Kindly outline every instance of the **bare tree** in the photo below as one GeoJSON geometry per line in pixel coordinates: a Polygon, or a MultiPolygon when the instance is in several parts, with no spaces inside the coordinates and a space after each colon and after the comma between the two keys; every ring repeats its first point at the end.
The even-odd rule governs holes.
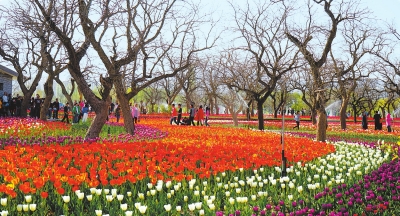
{"type": "MultiPolygon", "coordinates": [[[[21,106],[21,116],[26,117],[31,98],[35,91],[41,79],[47,63],[43,52],[46,48],[46,44],[40,43],[40,37],[44,36],[45,26],[42,22],[37,23],[37,17],[33,11],[29,11],[29,4],[11,4],[8,8],[4,7],[1,7],[1,18],[8,21],[0,29],[0,56],[6,61],[10,63],[18,74],[17,81],[23,94],[23,98],[21,106]],[[29,23],[37,25],[30,26],[29,23]]],[[[32,109],[30,113],[34,113],[32,109]]]]}
{"type": "Polygon", "coordinates": [[[150,113],[154,113],[158,111],[155,110],[155,106],[162,100],[162,88],[161,88],[159,83],[157,82],[158,83],[154,83],[145,89],[143,91],[145,95],[145,99],[149,104],[150,102],[150,113]]]}
{"type": "MultiPolygon", "coordinates": [[[[360,10],[358,6],[358,1],[349,1],[343,0],[336,5],[334,4],[333,0],[314,0],[308,2],[308,19],[304,29],[297,29],[293,26],[286,26],[286,35],[288,39],[296,45],[309,65],[312,76],[312,84],[315,91],[315,106],[318,115],[317,140],[325,142],[326,138],[327,116],[325,109],[325,105],[327,101],[324,82],[321,75],[321,69],[326,62],[334,40],[337,34],[339,24],[348,20],[353,20],[360,19],[365,12],[364,10],[360,10]],[[315,9],[313,9],[313,4],[315,4],[322,7],[329,20],[325,25],[318,25],[315,19],[322,19],[311,12],[315,9]],[[320,44],[321,49],[320,54],[317,55],[315,47],[310,42],[313,38],[317,38],[320,44]],[[317,36],[322,35],[323,39],[317,36]]],[[[285,5],[285,0],[281,2],[285,5]]]]}
{"type": "Polygon", "coordinates": [[[281,79],[283,75],[293,70],[298,67],[298,49],[285,37],[284,26],[288,11],[288,9],[269,2],[265,2],[257,5],[253,9],[248,3],[246,8],[242,8],[233,6],[236,25],[235,30],[239,33],[245,45],[238,49],[247,51],[254,59],[256,67],[254,71],[253,82],[257,82],[262,87],[255,91],[242,87],[238,85],[230,84],[230,87],[235,87],[252,95],[253,99],[257,102],[258,124],[259,129],[263,131],[264,127],[263,104],[275,89],[277,82],[281,79]]]}
{"type": "Polygon", "coordinates": [[[378,46],[382,44],[383,40],[380,36],[373,36],[378,30],[365,25],[363,26],[355,22],[349,22],[344,24],[344,28],[342,34],[344,41],[343,49],[339,49],[336,53],[337,59],[331,50],[330,54],[332,61],[338,86],[337,93],[338,91],[338,96],[341,100],[340,117],[341,129],[346,129],[347,109],[351,94],[355,89],[359,80],[370,76],[370,75],[374,70],[371,66],[371,59],[362,62],[361,59],[368,57],[367,54],[374,51],[378,46]],[[347,59],[343,59],[346,55],[347,52],[347,59]]]}
{"type": "MultiPolygon", "coordinates": [[[[47,2],[42,2],[38,0],[35,0],[35,10],[39,11],[46,22],[48,27],[58,38],[63,45],[68,57],[68,62],[67,67],[69,72],[75,81],[81,91],[95,112],[96,116],[93,121],[86,134],[86,138],[94,138],[98,137],[108,115],[108,109],[105,108],[112,102],[109,96],[113,85],[112,80],[108,77],[100,76],[100,82],[101,86],[100,97],[98,97],[91,89],[80,65],[81,61],[86,54],[90,44],[89,39],[77,34],[77,28],[80,26],[84,27],[90,23],[84,21],[84,23],[78,21],[77,14],[83,13],[87,15],[88,11],[78,5],[78,3],[84,4],[83,1],[77,0],[79,1],[73,0],[62,2],[51,0],[47,2]]],[[[110,14],[102,14],[100,20],[95,24],[91,25],[92,34],[93,33],[104,24],[110,14]]]]}
{"type": "Polygon", "coordinates": [[[210,35],[206,35],[204,46],[198,46],[198,35],[195,30],[203,21],[199,16],[197,6],[185,1],[181,2],[176,0],[166,1],[159,0],[153,1],[148,0],[140,1],[127,0],[124,5],[118,0],[102,2],[93,1],[89,3],[79,0],[79,16],[81,21],[83,32],[94,48],[108,73],[110,79],[114,85],[124,118],[124,126],[127,133],[134,134],[134,127],[132,118],[125,118],[130,115],[129,100],[151,84],[166,78],[175,76],[179,72],[188,68],[195,53],[208,49],[213,46],[214,40],[207,44],[210,35]],[[101,29],[95,29],[96,24],[104,20],[104,24],[101,29]],[[98,14],[99,20],[95,22],[93,14],[98,14]],[[123,66],[128,66],[128,70],[121,70],[123,66]],[[162,62],[163,70],[158,70],[162,62]]]}
{"type": "Polygon", "coordinates": [[[198,101],[195,100],[195,92],[198,88],[198,78],[196,75],[196,67],[192,65],[187,69],[178,73],[176,76],[176,78],[179,83],[182,87],[182,88],[186,102],[186,107],[190,108],[190,104],[194,104],[198,101]]]}

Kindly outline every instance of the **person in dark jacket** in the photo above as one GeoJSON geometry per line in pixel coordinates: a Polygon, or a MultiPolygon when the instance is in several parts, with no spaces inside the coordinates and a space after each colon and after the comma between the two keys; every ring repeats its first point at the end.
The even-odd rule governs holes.
{"type": "Polygon", "coordinates": [[[69,104],[68,101],[64,107],[64,116],[62,120],[61,119],[61,123],[62,121],[63,123],[66,118],[66,123],[69,124],[69,117],[68,119],[69,111],[69,104]]]}
{"type": "Polygon", "coordinates": [[[381,116],[378,111],[375,111],[374,119],[375,129],[376,130],[382,130],[382,125],[381,118],[382,120],[381,116]]]}
{"type": "Polygon", "coordinates": [[[367,113],[365,110],[362,115],[362,129],[368,129],[368,126],[367,113]]]}

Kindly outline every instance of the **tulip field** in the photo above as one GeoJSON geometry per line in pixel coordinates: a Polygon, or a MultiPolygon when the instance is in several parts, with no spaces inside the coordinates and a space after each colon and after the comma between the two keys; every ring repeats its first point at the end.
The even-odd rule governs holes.
{"type": "Polygon", "coordinates": [[[83,138],[88,124],[71,125],[51,121],[45,122],[32,119],[0,118],[0,215],[13,215],[64,216],[97,215],[122,216],[126,215],[175,216],[186,215],[247,216],[280,215],[284,216],[317,215],[400,215],[400,164],[398,160],[398,132],[390,133],[383,131],[361,130],[359,125],[349,123],[348,130],[341,131],[337,123],[328,124],[328,143],[315,141],[315,127],[310,123],[300,123],[301,130],[291,130],[295,121],[286,121],[285,126],[285,155],[287,159],[286,176],[282,176],[280,122],[266,121],[266,127],[272,130],[259,131],[253,128],[251,122],[243,122],[240,128],[231,127],[224,121],[210,120],[211,127],[170,125],[168,117],[148,117],[138,122],[134,135],[123,134],[123,123],[110,122],[105,125],[100,138],[89,140],[83,138]]]}

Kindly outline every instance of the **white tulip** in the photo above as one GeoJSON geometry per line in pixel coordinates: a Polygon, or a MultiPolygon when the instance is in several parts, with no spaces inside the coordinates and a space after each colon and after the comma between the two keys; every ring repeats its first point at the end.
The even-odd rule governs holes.
{"type": "Polygon", "coordinates": [[[133,215],[133,211],[126,211],[125,214],[125,216],[132,216],[133,215]]]}
{"type": "Polygon", "coordinates": [[[201,195],[200,194],[200,192],[196,190],[195,192],[194,190],[194,195],[197,196],[201,195]]]}
{"type": "Polygon", "coordinates": [[[105,195],[109,194],[110,190],[108,189],[104,189],[103,192],[104,190],[104,194],[107,194],[105,195]]]}
{"type": "Polygon", "coordinates": [[[190,204],[189,203],[188,208],[190,211],[194,211],[196,206],[194,205],[196,204],[190,204]]]}
{"type": "Polygon", "coordinates": [[[6,210],[4,210],[0,212],[0,215],[3,216],[7,216],[8,215],[8,211],[6,210]]]}
{"type": "Polygon", "coordinates": [[[7,198],[2,198],[1,197],[0,202],[2,206],[6,206],[7,204],[7,198]]]}
{"type": "Polygon", "coordinates": [[[293,200],[293,195],[289,194],[288,197],[289,201],[293,200]]]}
{"type": "Polygon", "coordinates": [[[102,193],[102,189],[96,189],[96,195],[100,196],[102,193]]]}
{"type": "Polygon", "coordinates": [[[69,203],[70,201],[70,196],[62,196],[62,198],[65,203],[69,203]]]}
{"type": "Polygon", "coordinates": [[[166,204],[168,205],[164,205],[165,210],[168,212],[170,211],[172,207],[171,208],[171,204],[166,204]]]}
{"type": "Polygon", "coordinates": [[[186,196],[184,196],[184,200],[185,202],[188,201],[188,197],[186,196]]]}
{"type": "Polygon", "coordinates": [[[180,212],[182,210],[181,207],[182,206],[176,206],[176,211],[180,212]]]}
{"type": "Polygon", "coordinates": [[[256,195],[251,195],[251,198],[254,202],[256,199],[256,195]]]}
{"type": "Polygon", "coordinates": [[[209,205],[210,210],[215,210],[215,205],[212,203],[210,204],[209,205]]]}
{"type": "Polygon", "coordinates": [[[90,192],[91,194],[95,194],[96,192],[96,188],[90,188],[90,192]]]}
{"type": "Polygon", "coordinates": [[[92,201],[93,197],[92,195],[87,195],[86,197],[88,201],[92,201]]]}
{"type": "Polygon", "coordinates": [[[139,208],[141,205],[142,204],[138,202],[134,204],[135,208],[139,210],[139,208]]]}
{"type": "Polygon", "coordinates": [[[121,210],[126,211],[128,207],[129,206],[125,203],[126,204],[120,204],[120,206],[121,210]]]}
{"type": "Polygon", "coordinates": [[[204,215],[205,213],[203,209],[202,208],[199,212],[199,215],[204,215]]]}
{"type": "Polygon", "coordinates": [[[102,216],[102,210],[95,210],[95,212],[96,216],[102,216]]]}
{"type": "Polygon", "coordinates": [[[146,212],[147,208],[147,206],[140,206],[139,209],[140,213],[144,214],[146,212]]]}
{"type": "Polygon", "coordinates": [[[27,204],[23,204],[23,211],[27,212],[28,210],[29,212],[29,205],[27,204]]]}
{"type": "Polygon", "coordinates": [[[235,202],[235,199],[231,198],[229,198],[229,202],[232,206],[235,202]]]}
{"type": "Polygon", "coordinates": [[[298,186],[297,189],[299,193],[302,193],[303,189],[303,187],[302,186],[298,186]]]}
{"type": "Polygon", "coordinates": [[[30,204],[29,207],[30,211],[35,211],[37,206],[35,205],[37,204],[30,204]]]}
{"type": "Polygon", "coordinates": [[[150,190],[153,186],[153,184],[152,183],[148,183],[147,185],[150,190]]]}
{"type": "Polygon", "coordinates": [[[117,195],[117,189],[111,189],[111,195],[115,198],[117,195]]]}
{"type": "Polygon", "coordinates": [[[106,199],[109,203],[110,202],[112,201],[114,197],[111,195],[106,195],[106,199]]]}
{"type": "Polygon", "coordinates": [[[23,207],[23,205],[22,204],[18,204],[17,207],[17,211],[20,212],[22,211],[23,207]]]}
{"type": "Polygon", "coordinates": [[[84,197],[85,196],[84,193],[78,193],[77,196],[79,200],[82,200],[84,197]]]}
{"type": "Polygon", "coordinates": [[[199,210],[200,209],[202,208],[202,202],[196,202],[195,204],[195,208],[199,210]]]}
{"type": "Polygon", "coordinates": [[[139,200],[140,199],[144,200],[142,199],[144,199],[144,194],[142,193],[138,193],[139,200]]]}
{"type": "Polygon", "coordinates": [[[161,185],[156,185],[156,187],[155,187],[158,192],[162,191],[163,186],[161,185]]]}
{"type": "Polygon", "coordinates": [[[26,195],[25,197],[25,201],[28,203],[30,203],[32,200],[32,196],[30,195],[26,195]]]}
{"type": "Polygon", "coordinates": [[[150,193],[153,197],[156,193],[156,190],[152,189],[151,191],[150,189],[150,193]]]}
{"type": "Polygon", "coordinates": [[[122,201],[124,197],[124,195],[120,194],[118,196],[117,194],[117,199],[118,201],[122,201]]]}
{"type": "Polygon", "coordinates": [[[82,192],[80,190],[76,190],[75,193],[77,195],[82,192]]]}

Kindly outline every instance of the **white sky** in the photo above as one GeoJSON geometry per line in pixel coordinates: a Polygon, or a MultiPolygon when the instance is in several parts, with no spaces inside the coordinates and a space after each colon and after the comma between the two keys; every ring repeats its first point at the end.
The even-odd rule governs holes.
{"type": "MultiPolygon", "coordinates": [[[[400,33],[400,0],[361,0],[361,5],[368,8],[377,18],[383,21],[392,24],[400,33]]],[[[202,8],[203,13],[213,13],[215,18],[220,18],[221,22],[219,23],[219,27],[217,31],[221,30],[228,25],[234,26],[234,23],[232,23],[233,17],[233,11],[229,3],[232,2],[236,5],[241,4],[245,5],[247,0],[192,0],[196,3],[199,3],[202,8]]],[[[231,44],[232,33],[227,31],[222,34],[222,39],[218,43],[218,47],[222,48],[231,44]]],[[[11,2],[15,1],[16,2],[22,0],[0,0],[0,5],[7,6],[11,2]]],[[[249,0],[249,2],[258,1],[270,1],[268,0],[249,0]]]]}

